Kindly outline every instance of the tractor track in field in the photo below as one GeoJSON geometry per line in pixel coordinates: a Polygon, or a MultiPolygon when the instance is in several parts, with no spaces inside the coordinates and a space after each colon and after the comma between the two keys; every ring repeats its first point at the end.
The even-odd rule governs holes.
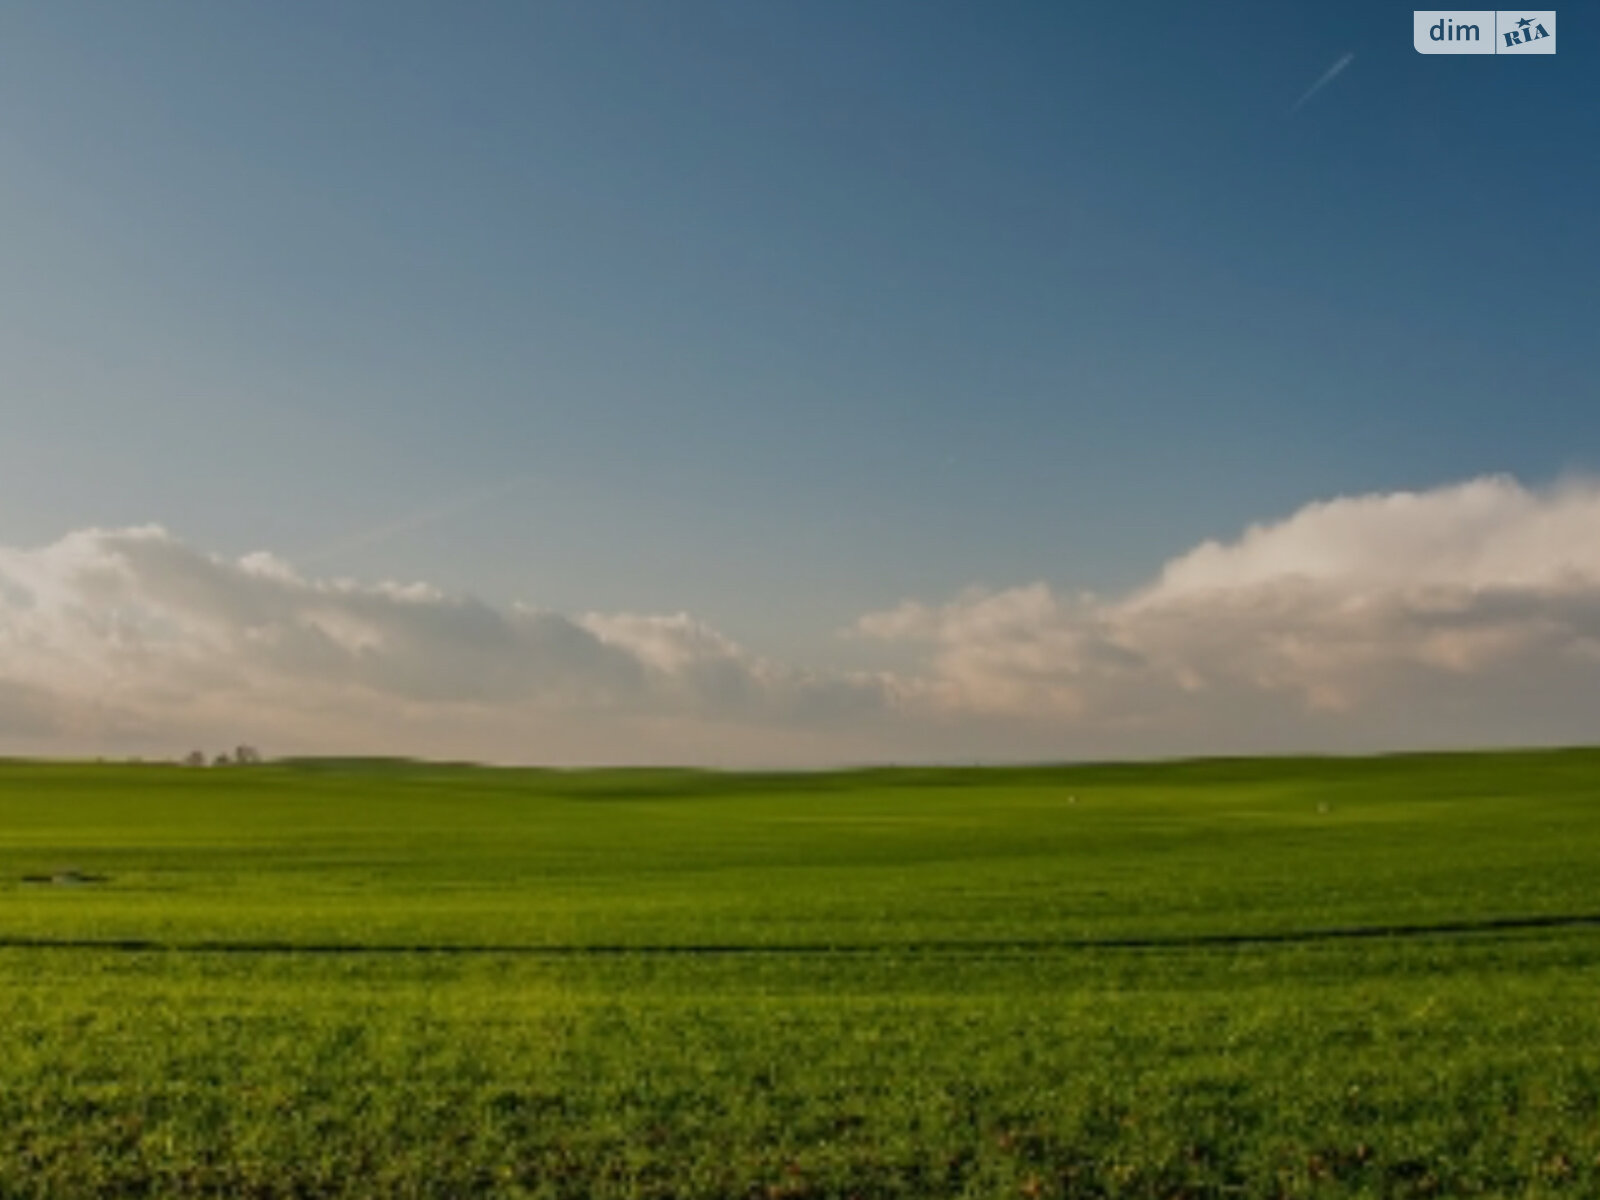
{"type": "Polygon", "coordinates": [[[418,943],[301,942],[261,939],[172,941],[152,938],[79,938],[0,934],[0,950],[68,950],[135,953],[344,956],[484,956],[565,958],[606,957],[737,957],[917,955],[1228,948],[1354,941],[1462,938],[1494,934],[1600,926],[1600,912],[1493,918],[1427,923],[1393,923],[1323,927],[1297,930],[1071,938],[965,939],[914,939],[893,942],[697,943],[621,943],[567,944],[438,942],[418,943]]]}

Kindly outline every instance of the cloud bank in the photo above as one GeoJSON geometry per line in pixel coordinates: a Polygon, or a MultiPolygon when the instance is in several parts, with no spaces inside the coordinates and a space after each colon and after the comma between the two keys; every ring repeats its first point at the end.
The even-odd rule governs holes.
{"type": "Polygon", "coordinates": [[[927,708],[953,716],[983,713],[1021,723],[1061,723],[1076,743],[1129,751],[1192,752],[1297,748],[1324,749],[1595,740],[1600,732],[1600,487],[1578,483],[1534,493],[1508,478],[1490,477],[1427,492],[1359,496],[1309,505],[1281,522],[1253,526],[1233,542],[1207,542],[1168,563],[1149,585],[1116,600],[1062,596],[1044,583],[1001,591],[974,590],[938,607],[914,602],[860,619],[863,636],[924,646],[931,668],[915,687],[927,708]]]}
{"type": "Polygon", "coordinates": [[[122,746],[249,740],[284,751],[406,753],[536,761],[730,760],[815,757],[818,740],[888,701],[885,682],[860,674],[817,675],[766,661],[686,616],[566,615],[518,605],[502,609],[426,586],[311,579],[264,552],[231,561],[194,550],[159,527],[77,531],[40,550],[0,549],[0,749],[101,744],[122,746]]]}
{"type": "Polygon", "coordinates": [[[1341,498],[1314,504],[1227,541],[1209,541],[1168,562],[1147,585],[1118,598],[1065,593],[1047,584],[965,592],[941,603],[915,600],[861,617],[842,643],[857,658],[893,649],[896,669],[852,670],[773,663],[688,615],[562,614],[521,605],[498,607],[420,585],[311,578],[269,553],[231,560],[201,552],[158,527],[78,530],[43,548],[0,549],[0,753],[167,754],[249,740],[277,753],[396,753],[531,762],[822,763],[894,759],[1051,758],[1600,740],[1600,485],[1579,482],[1537,491],[1496,476],[1431,491],[1341,498]]]}

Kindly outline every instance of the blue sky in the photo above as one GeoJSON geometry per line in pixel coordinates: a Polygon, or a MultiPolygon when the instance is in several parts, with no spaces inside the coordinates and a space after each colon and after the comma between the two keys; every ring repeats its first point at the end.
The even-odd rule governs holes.
{"type": "Polygon", "coordinates": [[[821,670],[871,659],[848,631],[867,613],[947,601],[973,587],[1130,593],[1195,546],[1334,497],[1427,491],[1502,472],[1535,489],[1592,471],[1600,454],[1600,246],[1593,215],[1600,188],[1600,77],[1587,13],[1565,9],[1554,58],[1419,56],[1411,49],[1410,12],[1385,4],[1227,6],[764,2],[720,4],[19,4],[0,19],[0,545],[40,548],[77,530],[159,524],[184,543],[227,558],[265,549],[308,575],[427,581],[447,592],[565,612],[688,613],[743,645],[821,670]],[[1350,66],[1296,110],[1305,90],[1346,53],[1350,66]]]}

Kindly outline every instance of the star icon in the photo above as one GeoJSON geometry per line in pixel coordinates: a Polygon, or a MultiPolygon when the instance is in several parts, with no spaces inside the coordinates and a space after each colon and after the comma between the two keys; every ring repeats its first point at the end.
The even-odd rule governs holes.
{"type": "Polygon", "coordinates": [[[1525,17],[1518,21],[1519,26],[1524,28],[1533,23],[1531,19],[1525,17]]]}

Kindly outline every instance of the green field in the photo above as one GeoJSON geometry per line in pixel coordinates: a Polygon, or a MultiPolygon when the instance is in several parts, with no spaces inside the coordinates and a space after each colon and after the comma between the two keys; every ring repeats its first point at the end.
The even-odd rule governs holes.
{"type": "Polygon", "coordinates": [[[667,771],[547,772],[350,761],[219,769],[0,763],[0,1197],[105,1195],[691,1197],[1600,1195],[1600,750],[1339,760],[1225,760],[1143,766],[746,775],[667,771]]]}

